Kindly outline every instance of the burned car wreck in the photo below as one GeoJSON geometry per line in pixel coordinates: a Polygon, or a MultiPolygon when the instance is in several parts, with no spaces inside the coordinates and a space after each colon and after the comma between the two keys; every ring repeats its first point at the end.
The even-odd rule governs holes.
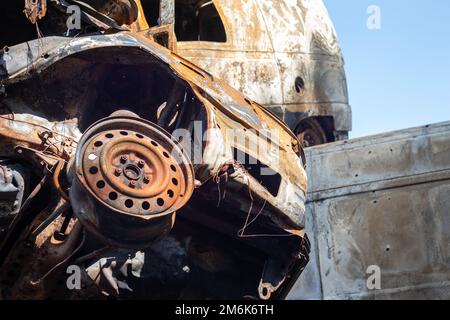
{"type": "MultiPolygon", "coordinates": [[[[154,32],[141,31],[129,26],[135,19],[142,19],[134,1],[103,1],[125,4],[125,15],[110,16],[88,1],[25,1],[28,20],[23,15],[22,9],[13,13],[37,31],[31,39],[22,39],[27,34],[19,29],[5,33],[0,59],[1,98],[0,103],[0,294],[2,299],[100,299],[104,297],[166,299],[282,299],[287,293],[307,263],[310,246],[304,231],[306,180],[303,151],[296,136],[271,112],[170,50],[169,41],[155,41],[154,32]],[[66,31],[66,10],[69,5],[81,5],[82,28],[75,33],[66,31]],[[81,271],[81,289],[67,278],[77,270],[81,271]]],[[[7,1],[6,11],[17,10],[17,1],[7,1]]]]}

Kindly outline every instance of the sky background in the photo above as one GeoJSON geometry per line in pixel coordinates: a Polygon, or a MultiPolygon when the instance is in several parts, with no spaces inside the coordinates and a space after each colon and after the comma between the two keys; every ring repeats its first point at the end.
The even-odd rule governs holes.
{"type": "Polygon", "coordinates": [[[419,1],[415,0],[323,0],[334,23],[344,56],[350,102],[353,113],[353,131],[349,134],[351,138],[450,120],[450,0],[419,1]],[[366,23],[368,19],[367,8],[371,5],[378,5],[381,10],[381,30],[369,30],[366,23]]]}

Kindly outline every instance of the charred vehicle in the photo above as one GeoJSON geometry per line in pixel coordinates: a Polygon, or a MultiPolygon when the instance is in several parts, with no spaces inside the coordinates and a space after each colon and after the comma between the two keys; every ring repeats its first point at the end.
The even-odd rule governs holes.
{"type": "Polygon", "coordinates": [[[176,45],[170,2],[163,3],[155,15],[160,24],[152,29],[147,26],[141,3],[130,0],[27,0],[24,7],[22,1],[7,1],[3,6],[0,63],[1,98],[0,106],[0,294],[2,299],[99,298],[107,296],[122,298],[171,298],[175,299],[210,298],[244,298],[275,299],[284,297],[307,263],[310,246],[304,230],[306,180],[304,155],[299,140],[282,121],[265,108],[174,52],[176,45]]]}
{"type": "Polygon", "coordinates": [[[346,78],[344,68],[344,62],[335,29],[322,0],[139,0],[139,18],[134,25],[135,30],[143,30],[163,24],[173,24],[172,50],[176,50],[182,56],[223,80],[252,99],[269,108],[288,124],[305,147],[346,139],[352,127],[352,113],[349,103],[346,78]],[[158,18],[157,12],[161,12],[162,17],[158,18]]]}
{"type": "Polygon", "coordinates": [[[185,1],[175,1],[175,32],[177,37],[179,54],[217,76],[248,96],[269,108],[289,125],[306,147],[348,138],[352,120],[351,109],[349,105],[344,63],[335,29],[322,0],[219,0],[207,1],[195,0],[185,1]]]}

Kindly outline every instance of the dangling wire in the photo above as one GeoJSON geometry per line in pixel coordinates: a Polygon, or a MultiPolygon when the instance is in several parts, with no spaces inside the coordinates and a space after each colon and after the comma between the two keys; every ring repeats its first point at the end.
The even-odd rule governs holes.
{"type": "Polygon", "coordinates": [[[53,178],[53,182],[56,189],[63,199],[67,201],[68,202],[70,202],[69,196],[67,194],[62,188],[59,182],[59,177],[62,170],[65,164],[65,161],[61,159],[57,164],[54,173],[53,178]]]}
{"type": "Polygon", "coordinates": [[[248,223],[253,207],[254,199],[251,191],[249,178],[248,180],[247,178],[247,183],[248,187],[249,195],[251,201],[247,216],[244,225],[238,232],[239,236],[242,237],[244,236],[244,232],[248,225],[248,223]],[[240,235],[239,233],[240,230],[240,235]]]}
{"type": "Polygon", "coordinates": [[[218,197],[217,208],[219,208],[221,203],[221,191],[220,186],[221,176],[218,174],[216,174],[213,178],[213,179],[217,186],[218,192],[218,197]]]}
{"type": "Polygon", "coordinates": [[[85,238],[86,238],[84,229],[83,227],[83,232],[82,230],[83,236],[82,240],[80,243],[77,247],[70,255],[60,262],[53,267],[39,279],[30,281],[31,284],[34,285],[38,285],[50,275],[58,268],[64,264],[70,259],[81,249],[85,242],[85,238]]]}
{"type": "Polygon", "coordinates": [[[256,221],[263,211],[268,200],[264,200],[264,202],[262,206],[254,218],[249,222],[251,214],[253,207],[254,199],[251,190],[250,186],[250,182],[251,181],[247,180],[248,187],[250,199],[251,199],[250,207],[243,227],[239,230],[238,231],[238,237],[242,238],[263,237],[288,237],[295,236],[292,234],[244,234],[245,230],[252,224],[256,221]]]}
{"type": "Polygon", "coordinates": [[[37,20],[35,23],[37,35],[38,47],[38,56],[44,55],[43,54],[44,50],[44,46],[42,38],[43,38],[43,35],[39,27],[38,22],[37,20]]]}
{"type": "Polygon", "coordinates": [[[249,222],[245,225],[244,226],[240,231],[242,230],[241,234],[243,235],[244,230],[254,223],[261,214],[264,209],[267,202],[265,199],[264,202],[261,208],[254,218],[249,222]]]}

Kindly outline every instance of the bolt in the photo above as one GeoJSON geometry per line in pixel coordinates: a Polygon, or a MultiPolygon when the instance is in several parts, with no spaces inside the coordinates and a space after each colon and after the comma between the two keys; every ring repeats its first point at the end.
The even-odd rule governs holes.
{"type": "Polygon", "coordinates": [[[143,168],[145,164],[146,163],[142,160],[139,160],[138,162],[138,166],[141,168],[143,168]]]}
{"type": "Polygon", "coordinates": [[[122,169],[118,168],[115,169],[115,174],[116,176],[120,176],[122,173],[122,169]]]}
{"type": "Polygon", "coordinates": [[[120,160],[122,163],[126,163],[128,159],[128,157],[126,155],[122,155],[124,156],[121,156],[120,160]]]}
{"type": "Polygon", "coordinates": [[[129,185],[131,188],[135,188],[136,186],[136,181],[130,181],[129,185]]]}
{"type": "Polygon", "coordinates": [[[145,175],[143,179],[144,183],[148,184],[150,181],[150,177],[146,175],[146,177],[145,175]]]}

